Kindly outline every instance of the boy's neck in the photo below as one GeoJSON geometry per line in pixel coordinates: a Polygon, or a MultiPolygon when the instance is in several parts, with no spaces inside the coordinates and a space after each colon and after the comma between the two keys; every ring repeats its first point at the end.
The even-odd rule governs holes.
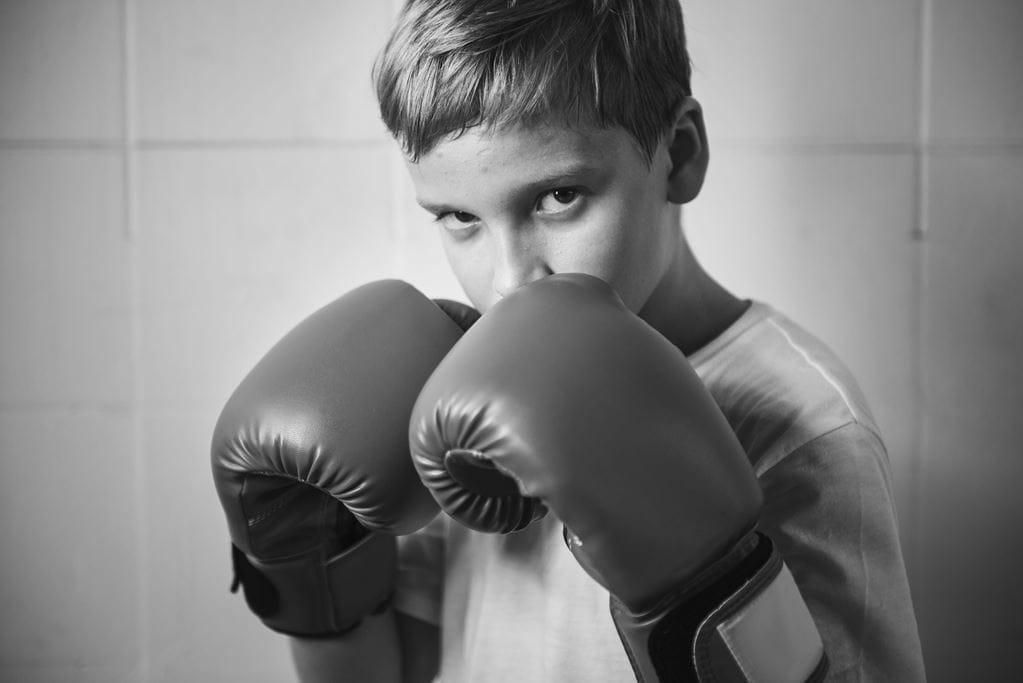
{"type": "Polygon", "coordinates": [[[666,337],[687,356],[706,345],[733,324],[748,309],[749,301],[737,298],[711,277],[696,260],[683,234],[673,263],[668,272],[639,314],[642,318],[666,337]]]}

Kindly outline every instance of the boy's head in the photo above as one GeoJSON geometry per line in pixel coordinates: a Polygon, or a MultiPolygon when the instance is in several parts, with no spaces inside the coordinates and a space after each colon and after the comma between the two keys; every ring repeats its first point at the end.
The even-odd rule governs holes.
{"type": "Polygon", "coordinates": [[[690,71],[681,11],[677,0],[409,0],[374,71],[382,118],[409,158],[415,161],[441,139],[469,128],[562,123],[569,127],[622,128],[632,136],[648,158],[674,120],[677,108],[690,93],[690,71]]]}
{"type": "Polygon", "coordinates": [[[689,95],[689,70],[680,9],[676,0],[409,0],[374,71],[384,121],[405,151],[419,203],[436,216],[449,262],[472,303],[482,311],[516,287],[554,272],[583,272],[610,282],[630,309],[651,319],[687,308],[680,298],[692,284],[690,256],[679,227],[677,205],[689,201],[700,191],[708,156],[700,106],[689,95]]]}

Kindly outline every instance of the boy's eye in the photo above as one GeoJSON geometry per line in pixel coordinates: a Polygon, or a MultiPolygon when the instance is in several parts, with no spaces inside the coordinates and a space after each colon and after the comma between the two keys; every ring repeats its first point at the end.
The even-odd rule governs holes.
{"type": "Polygon", "coordinates": [[[573,188],[560,188],[548,192],[542,195],[537,202],[537,210],[542,213],[551,214],[555,214],[565,212],[575,205],[580,195],[579,191],[573,188]]]}
{"type": "Polygon", "coordinates": [[[475,227],[478,222],[477,217],[469,213],[460,211],[451,211],[439,215],[436,220],[447,230],[451,232],[465,232],[475,227]]]}

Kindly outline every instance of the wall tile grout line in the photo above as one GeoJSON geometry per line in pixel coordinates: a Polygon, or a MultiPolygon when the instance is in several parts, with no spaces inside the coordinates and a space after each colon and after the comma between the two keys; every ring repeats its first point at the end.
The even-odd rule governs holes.
{"type": "Polygon", "coordinates": [[[399,155],[391,155],[388,165],[389,177],[389,203],[391,236],[395,244],[393,265],[403,279],[408,277],[409,267],[409,251],[408,226],[403,206],[404,195],[403,175],[405,171],[404,165],[399,155]]]}
{"type": "Polygon", "coordinates": [[[928,229],[929,193],[930,185],[929,172],[930,168],[929,157],[932,148],[930,110],[931,90],[932,32],[932,11],[931,0],[920,0],[920,31],[918,64],[919,80],[918,103],[918,116],[916,210],[916,223],[914,227],[916,239],[923,239],[928,229]]]}
{"type": "MultiPolygon", "coordinates": [[[[410,251],[408,222],[403,207],[405,187],[403,183],[405,171],[404,163],[401,156],[393,153],[389,158],[388,168],[390,224],[391,236],[395,243],[394,256],[392,263],[402,279],[408,279],[410,251]]],[[[391,0],[390,4],[393,16],[397,16],[404,4],[404,0],[391,0]]],[[[389,134],[384,139],[390,150],[392,145],[397,145],[390,139],[389,134]]],[[[382,120],[380,125],[386,130],[382,120]]]]}
{"type": "MultiPolygon", "coordinates": [[[[845,141],[774,141],[749,139],[739,140],[722,139],[713,141],[715,150],[731,153],[740,152],[796,155],[829,154],[868,155],[897,155],[926,153],[928,157],[978,154],[1011,155],[1023,153],[1023,140],[1014,138],[980,140],[936,140],[909,142],[845,141]]],[[[393,143],[389,138],[257,139],[148,139],[134,136],[132,146],[133,152],[164,150],[197,151],[214,150],[278,150],[378,149],[391,150],[393,143]]],[[[123,140],[86,139],[0,138],[0,150],[112,151],[120,153],[126,148],[123,140]]]]}
{"type": "Polygon", "coordinates": [[[132,456],[134,481],[135,529],[137,553],[137,611],[138,627],[137,680],[145,683],[151,680],[152,660],[150,646],[151,637],[150,562],[148,499],[146,495],[148,475],[144,418],[143,335],[139,246],[138,176],[136,134],[135,9],[134,0],[121,0],[121,88],[123,171],[122,195],[124,218],[124,236],[127,242],[130,332],[132,456]]]}
{"type": "Polygon", "coordinates": [[[388,148],[390,141],[384,137],[378,138],[271,138],[261,139],[257,138],[247,139],[163,139],[141,138],[136,139],[136,146],[143,150],[180,149],[195,149],[199,150],[210,149],[221,150],[244,149],[278,149],[299,150],[388,148]]]}
{"type": "Polygon", "coordinates": [[[918,70],[919,79],[918,102],[918,148],[916,153],[915,218],[911,236],[916,247],[914,292],[915,304],[915,316],[912,345],[916,352],[913,360],[912,379],[915,406],[911,453],[907,469],[909,480],[905,485],[910,497],[906,506],[909,511],[907,561],[916,570],[922,557],[920,543],[921,534],[923,495],[922,476],[924,472],[924,449],[927,430],[924,380],[925,368],[924,352],[926,323],[926,302],[928,282],[927,239],[930,220],[930,158],[933,144],[931,139],[932,38],[933,31],[932,0],[920,0],[918,70]]]}
{"type": "Polygon", "coordinates": [[[103,140],[71,139],[0,139],[0,150],[76,151],[107,151],[121,153],[124,148],[124,143],[118,139],[103,140]]]}
{"type": "MultiPolygon", "coordinates": [[[[131,144],[133,152],[153,150],[181,150],[186,151],[225,150],[329,150],[389,148],[390,142],[387,138],[373,139],[259,139],[213,140],[195,139],[165,140],[141,138],[134,136],[131,144]]],[[[127,145],[123,140],[82,139],[0,139],[0,150],[14,150],[109,151],[121,153],[127,145]]]]}

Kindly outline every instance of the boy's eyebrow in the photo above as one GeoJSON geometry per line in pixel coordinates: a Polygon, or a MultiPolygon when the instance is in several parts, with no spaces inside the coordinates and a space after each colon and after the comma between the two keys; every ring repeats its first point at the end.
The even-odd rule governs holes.
{"type": "MultiPolygon", "coordinates": [[[[591,176],[600,172],[599,168],[586,162],[570,163],[562,168],[554,168],[544,175],[530,179],[514,189],[516,193],[534,194],[542,190],[547,190],[577,182],[584,176],[591,176]]],[[[417,196],[416,201],[424,209],[436,215],[461,210],[455,207],[442,203],[433,203],[417,196]]]]}
{"type": "Polygon", "coordinates": [[[444,204],[435,204],[424,200],[417,196],[416,201],[418,205],[430,213],[435,215],[439,215],[457,210],[452,207],[444,204]]]}

